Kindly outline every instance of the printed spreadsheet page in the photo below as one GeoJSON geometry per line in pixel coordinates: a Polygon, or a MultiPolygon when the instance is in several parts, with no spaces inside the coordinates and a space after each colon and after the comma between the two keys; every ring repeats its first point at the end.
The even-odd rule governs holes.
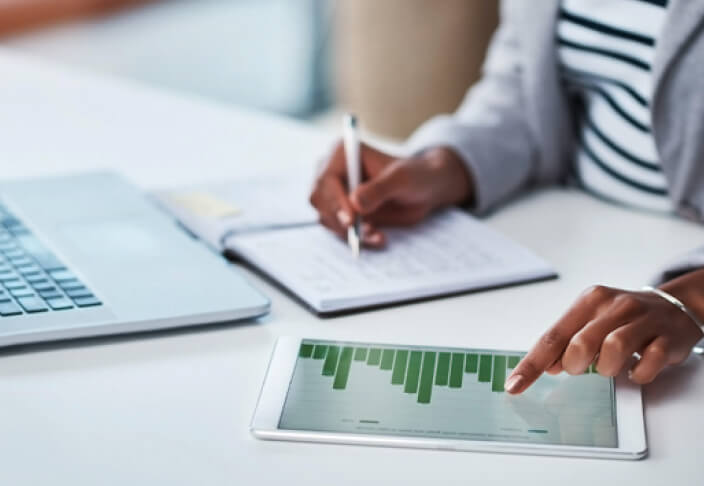
{"type": "Polygon", "coordinates": [[[303,339],[279,422],[279,429],[420,437],[614,448],[618,447],[614,385],[613,379],[600,376],[591,366],[583,376],[544,375],[522,395],[513,396],[504,392],[505,379],[523,355],[514,352],[428,347],[371,345],[303,339]]]}

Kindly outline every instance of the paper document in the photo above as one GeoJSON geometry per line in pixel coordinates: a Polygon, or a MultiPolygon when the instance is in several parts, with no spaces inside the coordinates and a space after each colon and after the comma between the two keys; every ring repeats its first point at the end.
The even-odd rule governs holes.
{"type": "Polygon", "coordinates": [[[465,291],[554,276],[554,272],[546,262],[528,250],[494,231],[465,212],[453,209],[447,210],[412,228],[387,230],[388,244],[384,250],[364,250],[358,259],[354,257],[345,243],[326,229],[317,225],[266,232],[255,232],[230,236],[224,245],[282,284],[319,312],[330,312],[465,291]]]}

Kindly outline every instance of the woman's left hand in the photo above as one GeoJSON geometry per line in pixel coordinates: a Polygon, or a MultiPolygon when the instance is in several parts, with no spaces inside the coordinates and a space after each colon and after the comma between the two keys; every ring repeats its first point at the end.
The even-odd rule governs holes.
{"type": "MultiPolygon", "coordinates": [[[[513,371],[506,383],[506,390],[510,393],[520,393],[528,387],[544,372],[556,374],[564,370],[573,375],[581,374],[595,361],[598,373],[607,376],[616,376],[629,364],[634,353],[639,353],[641,357],[629,372],[630,380],[642,384],[651,382],[667,365],[678,364],[686,359],[697,342],[704,337],[703,332],[689,316],[667,300],[651,292],[630,291],[602,286],[596,286],[587,290],[558,322],[546,332],[513,371]]],[[[704,287],[704,271],[700,270],[675,280],[661,288],[683,301],[692,311],[704,304],[701,300],[701,291],[704,287]],[[691,304],[686,301],[693,298],[697,301],[691,304]],[[690,299],[682,298],[683,293],[690,299]]]]}

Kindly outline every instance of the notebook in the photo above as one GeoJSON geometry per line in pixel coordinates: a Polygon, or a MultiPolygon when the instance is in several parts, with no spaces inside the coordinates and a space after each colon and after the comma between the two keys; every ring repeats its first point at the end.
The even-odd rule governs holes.
{"type": "Polygon", "coordinates": [[[224,241],[230,234],[254,231],[261,231],[316,223],[318,219],[317,214],[308,202],[308,198],[310,187],[308,174],[295,174],[291,173],[274,178],[250,179],[243,181],[231,181],[213,184],[190,186],[157,192],[152,195],[157,203],[170,213],[191,232],[215,250],[220,252],[224,250],[224,241]]]}
{"type": "Polygon", "coordinates": [[[157,195],[157,200],[192,232],[226,255],[240,259],[284,288],[319,315],[328,315],[540,280],[557,277],[554,269],[544,260],[530,250],[512,241],[460,209],[449,209],[439,212],[412,228],[386,228],[388,243],[383,250],[363,250],[359,258],[355,258],[344,241],[318,224],[316,214],[308,205],[304,194],[298,200],[285,198],[297,193],[290,182],[278,180],[257,187],[268,187],[267,191],[257,190],[251,183],[237,191],[237,184],[193,189],[169,191],[157,195]],[[271,199],[284,200],[289,202],[281,213],[271,199]]]}

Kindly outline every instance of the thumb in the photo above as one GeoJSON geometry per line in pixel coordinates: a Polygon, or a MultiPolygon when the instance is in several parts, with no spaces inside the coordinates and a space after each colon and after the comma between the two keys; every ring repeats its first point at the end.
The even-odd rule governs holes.
{"type": "Polygon", "coordinates": [[[371,213],[403,191],[408,186],[408,168],[404,165],[400,163],[392,163],[375,177],[360,185],[351,195],[350,200],[357,210],[363,215],[371,213]]]}

